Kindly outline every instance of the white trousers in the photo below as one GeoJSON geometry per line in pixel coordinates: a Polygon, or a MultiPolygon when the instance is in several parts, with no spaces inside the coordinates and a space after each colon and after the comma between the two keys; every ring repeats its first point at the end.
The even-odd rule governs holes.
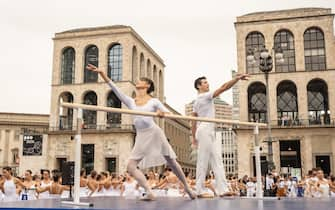
{"type": "Polygon", "coordinates": [[[215,125],[211,123],[200,123],[197,129],[196,134],[196,139],[198,142],[197,165],[196,172],[196,183],[197,195],[202,194],[206,192],[204,184],[209,164],[214,173],[216,182],[215,183],[216,194],[220,195],[228,191],[228,187],[225,175],[225,170],[223,166],[222,151],[222,145],[220,140],[216,139],[215,134],[215,125]]]}

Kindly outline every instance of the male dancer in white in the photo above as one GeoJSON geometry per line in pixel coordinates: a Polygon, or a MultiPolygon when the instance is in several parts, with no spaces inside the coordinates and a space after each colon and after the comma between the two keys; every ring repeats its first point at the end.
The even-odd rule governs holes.
{"type": "MultiPolygon", "coordinates": [[[[198,146],[198,150],[196,174],[196,186],[198,197],[206,197],[205,188],[204,184],[209,163],[210,164],[216,178],[216,194],[222,196],[228,191],[223,164],[221,148],[221,143],[215,137],[215,123],[199,122],[192,121],[192,125],[193,146],[194,145],[198,146]]],[[[221,87],[214,91],[209,91],[209,85],[206,77],[200,77],[195,80],[194,86],[198,92],[198,96],[193,105],[193,116],[201,117],[214,118],[215,116],[214,98],[218,97],[220,94],[229,89],[240,80],[247,80],[249,76],[248,74],[238,74],[236,78],[222,85],[221,87]]]]}

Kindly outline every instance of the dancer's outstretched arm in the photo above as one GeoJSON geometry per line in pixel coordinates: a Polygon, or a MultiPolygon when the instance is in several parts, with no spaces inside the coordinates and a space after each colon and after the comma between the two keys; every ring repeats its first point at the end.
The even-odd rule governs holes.
{"type": "Polygon", "coordinates": [[[247,79],[251,76],[248,74],[238,74],[235,78],[225,83],[219,88],[214,92],[213,97],[214,98],[218,97],[220,94],[229,89],[233,86],[240,80],[249,80],[247,79]]]}

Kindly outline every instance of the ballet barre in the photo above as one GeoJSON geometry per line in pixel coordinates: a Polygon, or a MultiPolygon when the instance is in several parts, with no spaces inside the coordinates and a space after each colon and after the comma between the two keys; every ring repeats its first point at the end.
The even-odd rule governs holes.
{"type": "MultiPolygon", "coordinates": [[[[84,110],[100,111],[118,113],[124,114],[139,115],[147,116],[158,117],[158,114],[154,112],[147,112],[134,110],[117,108],[108,107],[92,105],[73,103],[62,102],[61,105],[62,107],[73,108],[80,108],[84,110]]],[[[219,123],[231,125],[240,125],[254,127],[254,126],[265,127],[268,125],[264,123],[244,122],[243,122],[236,120],[230,120],[224,119],[208,118],[200,117],[186,116],[171,114],[165,114],[164,117],[166,118],[175,119],[179,119],[191,121],[199,121],[206,122],[219,123]]]]}

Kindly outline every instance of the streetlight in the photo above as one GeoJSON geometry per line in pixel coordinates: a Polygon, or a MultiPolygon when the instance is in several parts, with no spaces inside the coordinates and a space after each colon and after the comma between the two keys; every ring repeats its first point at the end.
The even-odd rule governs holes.
{"type": "MultiPolygon", "coordinates": [[[[272,71],[273,67],[273,60],[271,54],[275,53],[275,57],[277,61],[277,63],[283,63],[284,61],[282,48],[279,46],[275,47],[277,48],[272,48],[271,53],[268,52],[270,51],[264,47],[266,46],[264,46],[259,50],[260,54],[259,59],[260,60],[259,65],[259,69],[265,74],[266,88],[266,93],[267,115],[267,130],[268,136],[266,141],[268,144],[268,171],[272,171],[275,167],[273,159],[272,139],[271,128],[270,112],[270,108],[269,101],[270,103],[269,94],[269,88],[268,81],[269,73],[272,71]]],[[[256,59],[254,53],[258,51],[258,49],[248,49],[247,54],[247,62],[250,64],[254,64],[256,63],[256,59]]]]}

